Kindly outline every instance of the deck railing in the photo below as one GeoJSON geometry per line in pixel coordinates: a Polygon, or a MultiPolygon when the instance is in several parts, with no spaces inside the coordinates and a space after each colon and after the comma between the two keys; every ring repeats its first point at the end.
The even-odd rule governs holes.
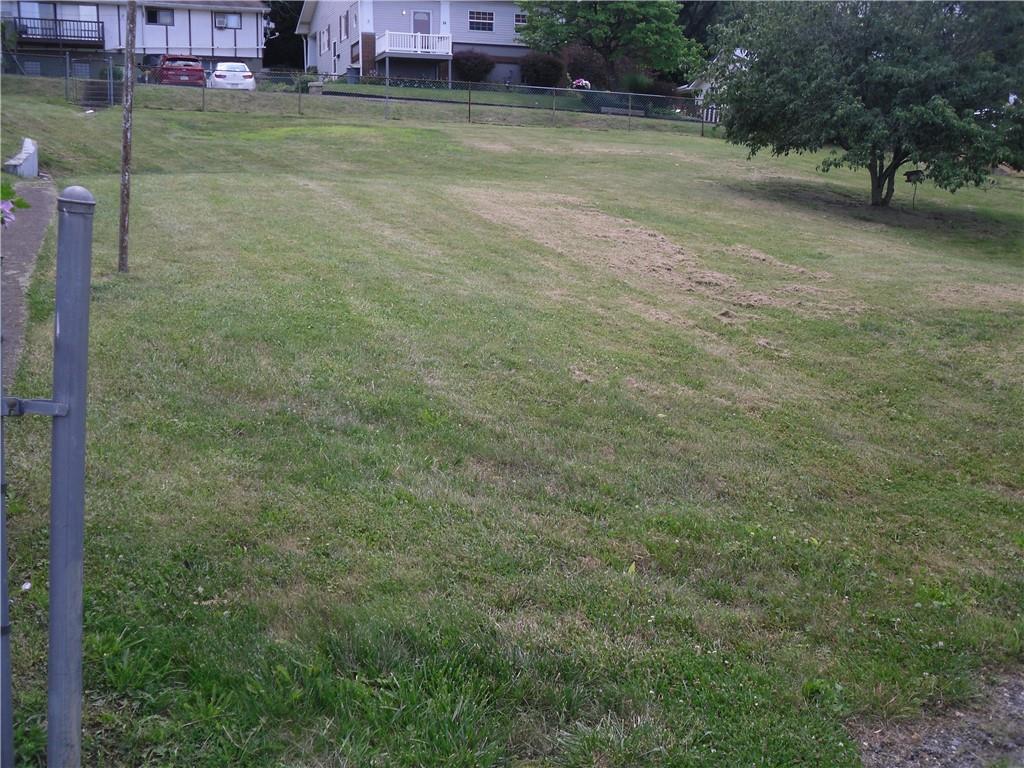
{"type": "Polygon", "coordinates": [[[377,35],[376,55],[405,53],[439,55],[451,55],[451,35],[385,31],[377,35]]]}
{"type": "Polygon", "coordinates": [[[102,45],[104,41],[104,22],[63,19],[54,19],[17,17],[12,20],[15,25],[19,41],[26,42],[48,42],[102,45]]]}

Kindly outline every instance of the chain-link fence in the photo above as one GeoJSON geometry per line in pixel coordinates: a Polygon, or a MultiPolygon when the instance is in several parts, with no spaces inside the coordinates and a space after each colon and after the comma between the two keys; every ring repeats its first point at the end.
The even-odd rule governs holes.
{"type": "Polygon", "coordinates": [[[383,102],[384,117],[395,119],[452,120],[479,123],[633,129],[670,127],[673,122],[716,126],[719,120],[718,109],[692,98],[610,91],[580,90],[495,83],[477,83],[370,76],[323,76],[305,86],[320,97],[383,102]]]}
{"type": "MultiPolygon", "coordinates": [[[[156,68],[137,66],[135,103],[139,108],[268,114],[352,117],[433,122],[453,122],[633,130],[714,129],[720,119],[717,106],[686,97],[489,83],[341,75],[312,75],[299,72],[264,70],[240,81],[215,78],[210,63],[202,82],[178,85],[157,83],[156,68]]],[[[63,78],[65,99],[91,107],[120,103],[123,70],[117,56],[100,55],[86,58],[4,54],[4,75],[63,78]]]]}

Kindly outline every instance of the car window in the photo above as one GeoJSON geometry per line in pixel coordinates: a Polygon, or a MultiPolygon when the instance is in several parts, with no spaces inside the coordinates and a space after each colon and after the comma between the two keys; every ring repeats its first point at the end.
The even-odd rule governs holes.
{"type": "Polygon", "coordinates": [[[228,63],[220,63],[217,65],[217,69],[222,71],[241,72],[249,72],[247,65],[240,63],[228,63]]]}

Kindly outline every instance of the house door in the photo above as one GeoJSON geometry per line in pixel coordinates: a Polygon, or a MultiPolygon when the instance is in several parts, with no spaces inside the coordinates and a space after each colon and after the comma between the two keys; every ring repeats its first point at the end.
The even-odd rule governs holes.
{"type": "Polygon", "coordinates": [[[412,33],[430,34],[431,30],[431,13],[428,11],[412,11],[412,33]]]}

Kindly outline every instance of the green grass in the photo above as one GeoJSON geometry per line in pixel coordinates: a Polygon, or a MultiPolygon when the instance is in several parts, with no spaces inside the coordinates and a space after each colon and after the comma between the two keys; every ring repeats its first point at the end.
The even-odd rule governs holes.
{"type": "MultiPolygon", "coordinates": [[[[97,195],[91,345],[85,610],[86,765],[510,765],[856,765],[857,753],[844,728],[850,718],[913,717],[926,707],[970,697],[986,671],[1022,662],[1023,434],[1022,180],[947,195],[922,187],[914,211],[902,185],[891,211],[870,211],[862,175],[815,173],[816,157],[746,160],[743,149],[689,134],[381,121],[370,105],[333,115],[237,114],[139,108],[136,118],[130,274],[116,274],[118,111],[85,115],[46,96],[20,93],[4,79],[3,146],[31,134],[60,184],[83,183],[97,195]]],[[[45,685],[48,427],[43,418],[11,421],[8,447],[17,730],[25,764],[42,764],[45,685]]],[[[14,389],[20,396],[48,396],[54,237],[50,232],[31,291],[29,343],[14,389]]]]}
{"type": "MultiPolygon", "coordinates": [[[[541,102],[541,108],[519,108],[537,102],[517,94],[474,92],[472,108],[461,99],[464,92],[456,91],[455,102],[423,100],[452,97],[447,91],[390,88],[392,95],[407,95],[419,100],[383,99],[334,96],[323,96],[273,91],[239,92],[188,87],[138,84],[135,91],[135,103],[140,109],[253,114],[274,116],[313,117],[359,121],[376,120],[422,123],[450,122],[488,124],[615,130],[701,133],[700,123],[679,119],[647,119],[586,112],[578,97],[559,95],[554,113],[548,97],[541,102]]],[[[46,96],[52,104],[64,103],[64,82],[58,79],[5,76],[4,93],[46,96]]],[[[383,86],[354,86],[376,96],[384,92],[383,86]]],[[[716,128],[709,125],[702,130],[709,135],[714,135],[716,128]]],[[[340,83],[329,86],[328,90],[349,87],[340,83]]]]}

